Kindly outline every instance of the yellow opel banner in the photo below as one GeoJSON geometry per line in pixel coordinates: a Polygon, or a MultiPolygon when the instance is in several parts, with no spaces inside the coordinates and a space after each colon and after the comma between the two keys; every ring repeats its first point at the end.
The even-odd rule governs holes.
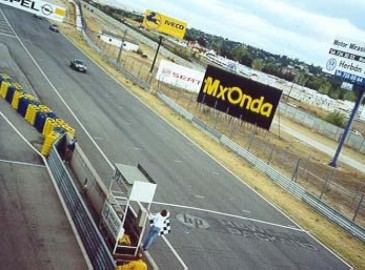
{"type": "Polygon", "coordinates": [[[176,38],[181,39],[184,37],[186,30],[187,24],[184,22],[178,20],[150,10],[146,10],[145,15],[143,22],[143,26],[150,29],[153,29],[159,32],[172,36],[176,38]]]}

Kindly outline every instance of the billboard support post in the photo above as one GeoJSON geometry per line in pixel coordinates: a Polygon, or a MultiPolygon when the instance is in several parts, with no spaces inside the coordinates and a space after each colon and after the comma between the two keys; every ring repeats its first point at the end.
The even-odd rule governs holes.
{"type": "Polygon", "coordinates": [[[158,55],[159,51],[163,38],[162,36],[159,36],[159,41],[158,45],[153,61],[151,66],[150,73],[152,73],[154,68],[155,63],[158,55]]]}
{"type": "Polygon", "coordinates": [[[117,58],[117,61],[116,62],[118,67],[120,68],[121,66],[121,60],[122,52],[124,45],[124,41],[126,37],[127,31],[127,29],[125,29],[121,42],[121,46],[120,46],[117,58]]]}
{"type": "Polygon", "coordinates": [[[338,159],[341,152],[349,131],[351,130],[351,127],[354,119],[359,108],[364,97],[365,92],[365,88],[361,87],[356,87],[354,84],[354,89],[358,88],[359,92],[358,97],[356,101],[355,105],[351,113],[351,115],[348,121],[344,131],[340,139],[340,141],[334,156],[330,163],[329,162],[329,166],[336,167],[337,167],[337,159],[338,159]]]}

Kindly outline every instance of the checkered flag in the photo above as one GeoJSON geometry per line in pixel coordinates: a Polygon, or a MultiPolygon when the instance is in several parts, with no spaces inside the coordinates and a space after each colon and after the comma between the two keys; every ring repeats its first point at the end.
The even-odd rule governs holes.
{"type": "MultiPolygon", "coordinates": [[[[159,233],[159,236],[166,235],[170,233],[171,231],[170,221],[169,216],[165,219],[163,229],[162,227],[159,233]]],[[[153,219],[150,219],[150,225],[153,225],[153,219]]]]}
{"type": "Polygon", "coordinates": [[[166,218],[165,222],[164,220],[164,225],[162,229],[161,229],[159,233],[160,237],[162,235],[166,235],[170,233],[171,232],[170,219],[168,218],[166,218]]]}

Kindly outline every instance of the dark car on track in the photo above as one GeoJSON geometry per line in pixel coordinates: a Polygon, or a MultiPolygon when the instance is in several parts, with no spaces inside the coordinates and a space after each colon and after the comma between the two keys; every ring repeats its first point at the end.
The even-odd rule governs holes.
{"type": "Polygon", "coordinates": [[[53,24],[49,26],[49,29],[54,32],[58,33],[59,31],[58,25],[54,24],[53,24]]]}
{"type": "Polygon", "coordinates": [[[70,67],[73,69],[81,72],[86,73],[87,69],[87,67],[85,63],[81,60],[77,59],[75,59],[70,62],[70,67]]]}

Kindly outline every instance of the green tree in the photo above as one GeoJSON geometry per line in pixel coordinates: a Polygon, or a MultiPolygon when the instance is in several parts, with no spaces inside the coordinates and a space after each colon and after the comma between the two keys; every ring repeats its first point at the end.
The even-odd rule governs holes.
{"type": "Polygon", "coordinates": [[[247,66],[251,66],[252,60],[251,55],[247,47],[242,45],[238,46],[237,46],[231,50],[232,59],[242,64],[247,66]]]}
{"type": "Polygon", "coordinates": [[[263,72],[276,76],[280,77],[281,75],[281,73],[279,68],[275,63],[271,62],[268,62],[270,63],[265,64],[262,70],[263,72]]]}
{"type": "Polygon", "coordinates": [[[295,83],[300,85],[305,86],[305,85],[310,78],[308,74],[302,71],[300,71],[295,75],[294,80],[295,83]]]}
{"type": "Polygon", "coordinates": [[[253,60],[251,65],[253,69],[259,70],[261,71],[263,69],[264,65],[263,61],[261,59],[257,59],[257,58],[253,60]]]}
{"type": "Polygon", "coordinates": [[[352,91],[346,91],[343,97],[344,100],[352,101],[355,102],[356,100],[356,96],[354,92],[352,91]]]}
{"type": "Polygon", "coordinates": [[[319,86],[319,88],[317,89],[321,94],[325,94],[326,95],[330,94],[332,89],[331,90],[332,86],[328,81],[323,81],[319,86]]]}
{"type": "Polygon", "coordinates": [[[331,87],[329,93],[328,91],[328,96],[334,99],[340,99],[342,94],[342,92],[339,88],[331,87]]]}
{"type": "MultiPolygon", "coordinates": [[[[319,91],[319,90],[323,84],[325,84],[326,81],[327,80],[320,76],[316,77],[317,76],[311,76],[308,81],[307,80],[306,86],[312,89],[319,91]]],[[[324,91],[327,88],[323,88],[324,91]]]]}
{"type": "Polygon", "coordinates": [[[234,60],[239,62],[241,60],[242,56],[245,56],[249,54],[248,49],[243,46],[238,46],[234,48],[231,51],[231,52],[233,59],[234,60]]]}
{"type": "Polygon", "coordinates": [[[326,116],[324,120],[330,123],[339,127],[344,128],[345,126],[345,118],[344,114],[341,113],[337,111],[333,111],[326,116]]]}

